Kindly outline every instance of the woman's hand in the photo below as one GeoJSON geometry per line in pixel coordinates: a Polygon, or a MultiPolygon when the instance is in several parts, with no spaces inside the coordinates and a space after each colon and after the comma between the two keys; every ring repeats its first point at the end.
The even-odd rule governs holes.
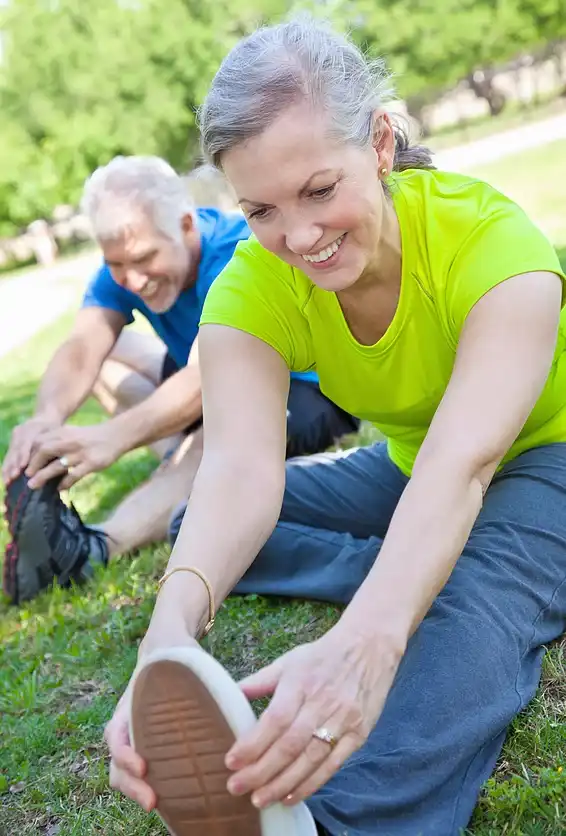
{"type": "Polygon", "coordinates": [[[109,748],[111,757],[110,770],[110,785],[141,805],[147,813],[155,807],[157,799],[153,790],[144,780],[146,765],[143,759],[137,755],[131,745],[129,730],[129,726],[131,695],[131,681],[126,691],[120,700],[112,718],[106,727],[104,737],[109,748]]]}
{"type": "MultiPolygon", "coordinates": [[[[104,737],[109,748],[111,758],[110,769],[110,785],[138,803],[147,813],[156,807],[157,799],[155,793],[144,779],[147,769],[146,763],[134,750],[131,744],[129,729],[133,676],[117,706],[113,716],[105,728],[104,737]]],[[[139,663],[143,664],[143,659],[149,653],[161,647],[185,646],[189,647],[198,646],[198,642],[187,633],[181,630],[176,630],[174,635],[154,633],[150,629],[143,640],[139,653],[139,663]]]]}
{"type": "Polygon", "coordinates": [[[236,743],[227,755],[226,765],[235,772],[228,784],[229,791],[236,795],[252,792],[252,803],[261,808],[278,801],[293,804],[308,797],[321,787],[366,740],[380,715],[403,653],[391,642],[372,635],[353,635],[339,624],[315,642],[297,647],[241,683],[242,691],[251,699],[273,694],[273,698],[254,730],[236,743]],[[312,736],[316,729],[327,729],[337,740],[335,747],[312,736]]]}

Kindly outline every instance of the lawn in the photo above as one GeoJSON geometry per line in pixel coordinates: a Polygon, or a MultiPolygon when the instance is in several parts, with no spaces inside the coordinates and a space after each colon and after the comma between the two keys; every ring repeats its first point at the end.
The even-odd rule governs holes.
{"type": "MultiPolygon", "coordinates": [[[[108,788],[106,752],[101,732],[133,668],[138,643],[147,625],[155,594],[155,583],[168,557],[166,546],[143,550],[137,557],[117,562],[89,587],[81,590],[53,590],[19,611],[0,604],[0,836],[92,836],[157,836],[165,831],[159,822],[108,788]]],[[[535,700],[513,726],[494,777],[487,783],[469,833],[475,836],[558,836],[566,831],[566,643],[556,643],[546,656],[543,683],[535,700]]],[[[319,636],[339,615],[335,607],[305,603],[282,603],[253,597],[231,600],[222,608],[215,629],[205,641],[207,648],[236,675],[251,671],[297,643],[319,636]]],[[[566,181],[566,143],[556,143],[535,156],[533,151],[478,172],[524,203],[558,245],[566,267],[566,198],[561,187],[566,181]]],[[[33,339],[28,345],[0,361],[0,458],[5,453],[11,427],[32,413],[35,386],[48,358],[69,328],[70,314],[33,339]]],[[[136,451],[104,473],[87,479],[73,491],[73,500],[90,521],[98,520],[154,467],[150,454],[136,451]]],[[[83,423],[101,418],[97,405],[88,402],[76,418],[83,423]]],[[[6,530],[0,523],[0,550],[6,543],[6,530]]]]}

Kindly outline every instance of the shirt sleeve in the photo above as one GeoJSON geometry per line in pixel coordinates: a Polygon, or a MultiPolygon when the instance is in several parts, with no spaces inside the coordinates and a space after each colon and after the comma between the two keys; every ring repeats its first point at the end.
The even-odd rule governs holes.
{"type": "Polygon", "coordinates": [[[518,206],[508,200],[496,211],[477,225],[458,250],[450,268],[447,280],[447,307],[449,323],[455,337],[458,338],[467,316],[476,303],[491,289],[508,279],[524,273],[541,271],[557,273],[565,281],[557,253],[548,239],[518,206]]]}
{"type": "Polygon", "coordinates": [[[112,278],[109,268],[104,264],[91,279],[86,289],[82,302],[82,307],[100,307],[116,311],[122,314],[128,325],[134,321],[133,313],[135,306],[129,292],[118,285],[112,278]]]}
{"type": "Polygon", "coordinates": [[[233,257],[212,285],[206,297],[200,324],[221,324],[244,331],[260,339],[274,348],[282,356],[290,370],[300,372],[314,369],[313,351],[308,322],[302,311],[301,290],[297,285],[297,279],[292,268],[262,248],[254,238],[239,244],[233,257]]]}

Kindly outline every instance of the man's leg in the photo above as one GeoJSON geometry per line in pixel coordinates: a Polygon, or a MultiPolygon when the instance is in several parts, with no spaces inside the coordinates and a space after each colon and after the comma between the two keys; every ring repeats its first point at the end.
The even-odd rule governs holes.
{"type": "Polygon", "coordinates": [[[355,433],[359,427],[359,420],[347,413],[323,395],[316,383],[294,378],[291,381],[287,407],[287,458],[312,454],[326,450],[344,435],[355,433]]]}
{"type": "Polygon", "coordinates": [[[128,495],[105,522],[96,527],[106,535],[110,559],[111,558],[151,543],[165,540],[172,512],[190,493],[202,456],[202,429],[198,429],[186,438],[172,456],[165,461],[145,483],[128,495]]]}
{"type": "MultiPolygon", "coordinates": [[[[128,328],[121,334],[113,350],[103,365],[99,376],[93,388],[93,394],[107,413],[112,416],[119,414],[137,405],[154,393],[164,380],[178,369],[172,362],[163,343],[156,335],[140,333],[128,328]]],[[[162,439],[149,446],[160,459],[170,450],[182,442],[182,435],[166,439],[162,439]]]]}
{"type": "MultiPolygon", "coordinates": [[[[171,512],[189,493],[201,459],[202,445],[201,421],[192,426],[193,432],[163,441],[156,454],[165,459],[150,479],[125,499],[106,522],[97,526],[86,525],[72,506],[68,507],[62,502],[54,479],[38,491],[30,491],[23,476],[12,485],[8,499],[12,511],[8,514],[12,539],[5,564],[4,585],[13,601],[28,600],[52,582],[55,576],[61,584],[86,581],[91,577],[96,566],[107,564],[109,558],[151,542],[165,540],[171,512]],[[25,506],[27,513],[17,513],[25,506]]],[[[115,350],[115,358],[107,361],[96,387],[99,398],[110,414],[129,408],[152,394],[163,379],[177,370],[161,342],[154,337],[128,332],[119,340],[115,350]]]]}

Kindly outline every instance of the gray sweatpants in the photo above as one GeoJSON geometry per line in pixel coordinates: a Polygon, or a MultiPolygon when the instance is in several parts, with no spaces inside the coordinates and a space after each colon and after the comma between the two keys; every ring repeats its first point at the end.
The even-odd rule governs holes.
{"type": "MultiPolygon", "coordinates": [[[[503,468],[487,491],[484,505],[465,548],[449,580],[411,640],[382,715],[366,743],[308,803],[316,820],[331,836],[457,836],[470,820],[481,786],[495,766],[510,721],[530,702],[538,685],[545,645],[566,630],[566,444],[555,444],[528,451],[503,468]]],[[[287,463],[287,484],[282,513],[276,529],[235,591],[348,603],[377,557],[391,517],[408,480],[389,459],[383,443],[340,454],[320,454],[287,463]]]]}

